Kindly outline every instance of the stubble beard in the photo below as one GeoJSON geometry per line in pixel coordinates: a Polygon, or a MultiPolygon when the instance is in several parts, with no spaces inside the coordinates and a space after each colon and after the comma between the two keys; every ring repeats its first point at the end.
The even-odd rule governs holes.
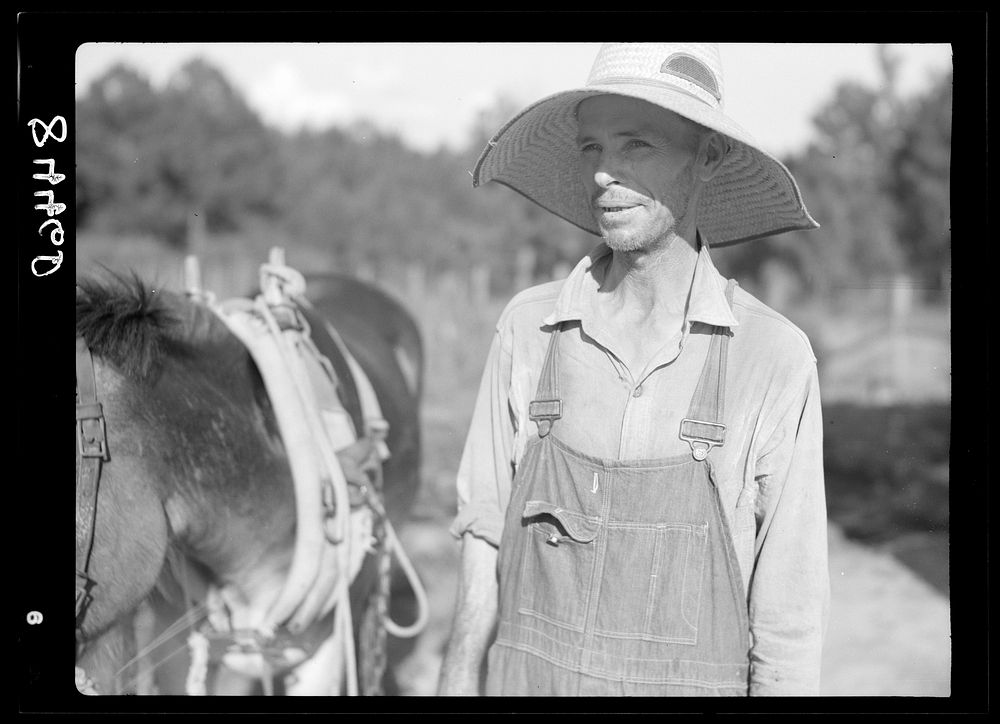
{"type": "Polygon", "coordinates": [[[606,245],[615,252],[632,253],[651,250],[655,248],[668,249],[677,238],[677,231],[682,228],[687,220],[693,192],[693,163],[686,168],[682,178],[674,193],[668,193],[661,207],[663,215],[639,227],[625,226],[621,228],[600,229],[606,245]]]}

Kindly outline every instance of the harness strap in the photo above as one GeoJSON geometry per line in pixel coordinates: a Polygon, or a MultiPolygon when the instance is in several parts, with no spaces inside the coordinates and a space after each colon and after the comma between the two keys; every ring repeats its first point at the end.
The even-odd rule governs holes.
{"type": "MultiPolygon", "coordinates": [[[[346,478],[328,438],[325,424],[314,404],[317,371],[309,368],[316,363],[302,357],[301,330],[278,322],[269,304],[262,295],[253,300],[230,300],[213,308],[230,329],[247,347],[264,380],[286,449],[295,487],[296,529],[294,549],[290,568],[278,596],[270,605],[260,626],[261,631],[272,631],[282,623],[292,630],[304,628],[335,605],[335,629],[351,631],[348,576],[352,557],[348,524],[350,509],[346,478]],[[334,520],[327,526],[323,491],[331,492],[334,520]],[[332,534],[333,547],[326,542],[332,534]]],[[[345,652],[350,660],[354,652],[345,652]]]]}
{"type": "Polygon", "coordinates": [[[78,451],[80,457],[76,485],[76,552],[77,568],[76,618],[78,626],[90,599],[89,590],[93,583],[89,576],[89,565],[95,530],[98,488],[103,462],[109,460],[105,424],[102,405],[97,399],[96,377],[91,353],[83,337],[79,335],[76,340],[76,360],[77,406],[76,410],[78,451]]]}
{"type": "Polygon", "coordinates": [[[358,387],[350,365],[347,351],[341,340],[329,332],[326,324],[319,316],[311,304],[303,296],[295,299],[300,314],[308,324],[311,332],[309,338],[320,356],[326,359],[331,365],[331,371],[336,383],[335,389],[341,404],[348,413],[356,431],[360,432],[365,429],[365,423],[363,407],[358,387]]]}
{"type": "Polygon", "coordinates": [[[99,459],[105,461],[109,459],[106,443],[106,434],[102,404],[97,400],[96,379],[91,353],[82,335],[76,338],[76,363],[77,397],[76,417],[78,424],[78,449],[82,457],[99,459]]]}
{"type": "MultiPolygon", "coordinates": [[[[420,612],[417,622],[408,627],[399,627],[386,617],[386,629],[398,636],[415,636],[427,621],[427,599],[378,498],[378,484],[360,487],[361,493],[370,497],[368,506],[353,512],[348,476],[355,462],[344,445],[345,425],[353,428],[349,435],[355,442],[346,447],[369,448],[379,464],[390,455],[384,443],[388,428],[370,381],[333,328],[322,320],[305,298],[305,278],[284,264],[281,249],[273,249],[270,263],[261,266],[261,294],[252,300],[235,299],[219,304],[201,291],[195,273],[187,294],[206,303],[247,347],[265,383],[286,449],[296,488],[296,541],[291,566],[281,591],[269,607],[262,626],[255,629],[266,639],[282,623],[294,634],[334,609],[333,639],[342,650],[348,696],[359,693],[349,588],[373,535],[371,513],[379,520],[384,555],[396,557],[417,595],[420,612]],[[333,510],[332,531],[325,526],[324,509],[333,510]]],[[[188,267],[197,272],[196,260],[189,258],[188,267]]]]}

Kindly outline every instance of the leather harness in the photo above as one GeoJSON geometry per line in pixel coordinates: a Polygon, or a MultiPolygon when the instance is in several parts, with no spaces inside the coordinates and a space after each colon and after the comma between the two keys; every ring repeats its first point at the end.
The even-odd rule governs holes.
{"type": "MultiPolygon", "coordinates": [[[[88,606],[92,600],[90,591],[96,583],[89,570],[94,541],[98,493],[102,464],[110,460],[103,407],[97,396],[97,387],[93,356],[83,337],[78,334],[76,346],[77,412],[77,430],[79,461],[77,477],[77,586],[76,627],[79,632],[88,606]]],[[[363,412],[362,394],[354,374],[364,374],[353,360],[348,361],[346,348],[332,337],[319,315],[303,297],[294,306],[310,329],[318,333],[311,338],[317,352],[336,382],[335,392],[360,436],[376,421],[367,419],[363,412]]],[[[385,580],[387,585],[389,554],[394,555],[410,582],[417,597],[419,610],[418,620],[409,626],[400,627],[383,611],[385,630],[403,638],[414,636],[425,627],[427,616],[426,597],[418,578],[395,535],[378,498],[380,484],[375,484],[376,490],[369,489],[365,501],[379,517],[384,528],[382,532],[387,553],[383,557],[385,580]]],[[[87,297],[78,285],[77,302],[87,297]]],[[[369,382],[367,389],[369,399],[372,392],[369,382]]],[[[350,626],[344,635],[350,638],[350,626]]]]}
{"type": "Polygon", "coordinates": [[[101,403],[97,399],[96,379],[91,352],[82,336],[76,336],[76,375],[77,395],[76,416],[78,452],[80,457],[76,485],[76,542],[77,546],[76,571],[76,628],[80,628],[86,609],[91,600],[90,591],[95,582],[90,576],[89,566],[94,537],[99,482],[103,462],[110,460],[107,443],[105,421],[101,403]]]}
{"type": "MultiPolygon", "coordinates": [[[[76,378],[77,400],[76,408],[78,465],[76,487],[76,627],[80,628],[87,608],[92,599],[90,591],[96,583],[89,571],[91,553],[93,549],[100,478],[103,463],[110,460],[107,442],[106,425],[102,404],[98,399],[96,377],[92,353],[82,335],[76,335],[76,378]]],[[[337,392],[357,430],[362,430],[363,422],[359,394],[352,374],[342,352],[329,336],[315,311],[305,304],[298,309],[318,333],[314,335],[315,342],[334,369],[339,382],[337,392]]],[[[84,291],[77,286],[77,300],[86,299],[84,291]]]]}

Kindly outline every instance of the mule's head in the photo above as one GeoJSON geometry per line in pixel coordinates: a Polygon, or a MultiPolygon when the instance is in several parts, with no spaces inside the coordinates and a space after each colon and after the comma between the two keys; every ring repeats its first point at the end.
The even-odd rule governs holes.
{"type": "MultiPolygon", "coordinates": [[[[77,550],[87,581],[87,599],[79,615],[77,637],[80,643],[90,642],[110,631],[122,615],[134,609],[156,582],[167,549],[168,529],[163,507],[163,495],[145,450],[153,443],[151,432],[138,422],[134,401],[142,396],[142,386],[157,374],[159,349],[164,331],[180,322],[147,288],[137,281],[114,278],[102,283],[85,280],[80,283],[77,301],[77,335],[82,337],[90,354],[82,369],[91,379],[105,419],[106,443],[113,454],[97,466],[77,455],[77,489],[90,485],[97,489],[90,500],[78,501],[77,523],[78,545],[89,546],[89,554],[77,550]]],[[[123,638],[109,634],[106,639],[121,649],[123,638]]]]}
{"type": "MultiPolygon", "coordinates": [[[[180,295],[148,287],[138,279],[110,275],[105,280],[81,280],[77,303],[77,332],[91,352],[98,400],[103,408],[109,457],[100,467],[92,542],[86,573],[91,582],[88,603],[79,622],[78,641],[91,642],[112,629],[144,599],[157,582],[169,550],[186,554],[223,578],[251,567],[271,549],[279,548],[293,536],[294,516],[287,463],[257,372],[244,347],[207,308],[180,295]]],[[[78,512],[78,528],[87,523],[78,512]]],[[[78,454],[78,487],[82,468],[78,454]]]]}

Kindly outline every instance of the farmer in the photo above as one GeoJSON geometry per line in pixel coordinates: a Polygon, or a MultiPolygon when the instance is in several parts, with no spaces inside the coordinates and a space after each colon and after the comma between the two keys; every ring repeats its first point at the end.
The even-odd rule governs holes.
{"type": "Polygon", "coordinates": [[[601,48],[585,88],[551,96],[525,109],[490,141],[475,169],[474,186],[495,179],[603,240],[564,280],[535,286],[513,297],[498,321],[458,474],[458,515],[451,530],[463,542],[457,608],[439,684],[440,694],[477,694],[484,676],[486,695],[665,696],[817,695],[829,594],[820,401],[815,357],[804,333],[715,270],[708,248],[816,226],[788,169],[762,150],[723,111],[723,81],[717,47],[697,44],[612,44],[601,48]]]}

